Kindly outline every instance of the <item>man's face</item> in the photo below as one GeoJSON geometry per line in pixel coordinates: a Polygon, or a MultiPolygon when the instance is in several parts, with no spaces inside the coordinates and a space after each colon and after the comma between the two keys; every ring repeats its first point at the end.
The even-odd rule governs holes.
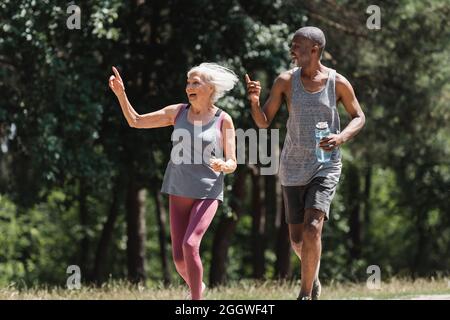
{"type": "Polygon", "coordinates": [[[318,46],[314,44],[314,42],[304,37],[300,36],[294,36],[291,43],[290,53],[293,61],[298,67],[303,67],[308,66],[312,58],[314,51],[318,49],[318,46]]]}

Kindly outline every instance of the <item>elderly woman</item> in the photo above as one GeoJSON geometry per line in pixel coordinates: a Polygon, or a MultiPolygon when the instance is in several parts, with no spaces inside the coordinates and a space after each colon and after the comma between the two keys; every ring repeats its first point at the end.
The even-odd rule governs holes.
{"type": "Polygon", "coordinates": [[[224,173],[231,173],[236,169],[235,140],[235,132],[232,119],[227,113],[213,104],[234,86],[239,79],[231,70],[212,63],[203,63],[187,72],[186,92],[189,102],[170,105],[157,111],[140,115],[132,107],[126,96],[123,80],[115,67],[112,68],[114,73],[109,80],[109,86],[117,97],[128,124],[135,128],[157,128],[171,125],[175,127],[172,135],[173,145],[170,161],[167,166],[161,192],[169,194],[170,225],[173,259],[178,272],[190,288],[190,296],[193,300],[201,299],[205,286],[203,282],[203,268],[199,253],[201,240],[210,224],[223,197],[224,173]]]}

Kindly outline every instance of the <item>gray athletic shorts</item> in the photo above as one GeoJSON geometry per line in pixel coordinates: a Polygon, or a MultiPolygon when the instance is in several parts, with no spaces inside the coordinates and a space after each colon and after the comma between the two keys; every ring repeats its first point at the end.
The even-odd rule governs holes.
{"type": "Polygon", "coordinates": [[[334,180],[324,177],[316,177],[311,182],[304,186],[282,186],[283,195],[285,210],[286,223],[291,224],[299,224],[304,222],[305,209],[316,209],[325,213],[325,220],[328,220],[330,206],[336,190],[337,184],[334,180]]]}

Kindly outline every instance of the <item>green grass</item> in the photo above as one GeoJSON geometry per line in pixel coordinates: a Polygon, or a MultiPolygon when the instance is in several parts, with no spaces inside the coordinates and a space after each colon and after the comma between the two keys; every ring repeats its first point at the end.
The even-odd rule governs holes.
{"type": "MultiPolygon", "coordinates": [[[[75,299],[150,300],[183,300],[188,292],[186,286],[154,286],[146,288],[137,288],[122,282],[111,282],[99,287],[82,286],[80,290],[70,290],[59,287],[48,287],[20,289],[12,285],[5,288],[0,288],[0,299],[75,299]]],[[[431,296],[431,298],[450,299],[450,287],[447,279],[421,279],[413,281],[402,279],[393,279],[382,283],[380,289],[368,289],[365,283],[331,283],[323,287],[321,299],[325,300],[332,299],[336,300],[347,299],[410,299],[422,296],[431,296]]],[[[299,282],[282,282],[270,281],[260,282],[248,280],[243,280],[226,286],[214,288],[208,288],[204,298],[210,300],[292,300],[296,298],[299,288],[299,282]]]]}

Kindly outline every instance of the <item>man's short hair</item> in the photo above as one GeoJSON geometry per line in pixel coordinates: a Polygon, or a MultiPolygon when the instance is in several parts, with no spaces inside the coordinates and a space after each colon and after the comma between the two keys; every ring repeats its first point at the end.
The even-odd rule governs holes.
{"type": "Polygon", "coordinates": [[[322,30],[316,27],[310,26],[306,26],[308,27],[303,27],[299,29],[295,32],[294,37],[297,36],[301,36],[308,39],[312,41],[318,45],[320,49],[320,56],[322,56],[326,43],[326,39],[324,34],[322,30]]]}

